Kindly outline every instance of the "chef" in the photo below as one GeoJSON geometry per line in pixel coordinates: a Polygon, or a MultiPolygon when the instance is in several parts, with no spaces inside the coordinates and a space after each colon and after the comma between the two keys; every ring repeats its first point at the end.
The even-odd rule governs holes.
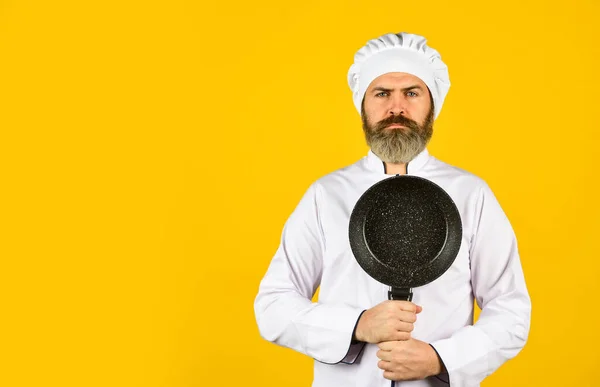
{"type": "Polygon", "coordinates": [[[313,387],[351,386],[362,387],[388,387],[392,379],[397,387],[444,386],[479,386],[482,380],[520,352],[527,339],[530,326],[531,301],[526,288],[515,232],[489,186],[478,176],[439,160],[429,153],[427,145],[433,133],[433,123],[439,115],[450,86],[448,71],[438,52],[427,45],[425,37],[399,32],[368,41],[357,53],[347,75],[354,104],[361,117],[366,141],[370,148],[367,154],[355,163],[326,175],[311,184],[284,225],[280,243],[260,284],[254,305],[257,324],[262,338],[312,357],[315,361],[313,387]],[[361,195],[374,184],[395,174],[419,176],[436,183],[450,195],[460,213],[463,229],[460,249],[452,266],[437,280],[415,289],[412,301],[387,301],[389,287],[376,281],[363,271],[352,254],[348,233],[350,214],[361,195]],[[474,300],[482,310],[477,322],[473,324],[474,300]],[[311,301],[320,286],[318,302],[311,301]]]}

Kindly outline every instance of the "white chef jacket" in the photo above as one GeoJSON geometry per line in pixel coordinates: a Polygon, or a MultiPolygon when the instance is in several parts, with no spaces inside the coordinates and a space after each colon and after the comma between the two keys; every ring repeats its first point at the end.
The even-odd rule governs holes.
{"type": "MultiPolygon", "coordinates": [[[[385,174],[384,163],[371,151],[356,163],[320,178],[310,186],[284,226],[280,244],[260,285],[254,308],[260,335],[267,340],[315,358],[313,387],[389,387],[391,383],[377,366],[377,344],[351,343],[353,331],[361,312],[388,299],[389,287],[371,278],[357,263],[351,250],[348,233],[349,218],[355,204],[363,193],[374,184],[391,176],[385,174]],[[318,303],[310,301],[320,285],[318,303]]],[[[396,382],[396,387],[447,386],[476,386],[507,360],[517,355],[524,345],[529,333],[531,304],[524,279],[515,235],[508,220],[488,185],[479,177],[436,159],[426,149],[407,165],[407,174],[425,178],[441,186],[455,202],[461,217],[463,229],[462,241],[456,260],[444,274],[432,283],[413,289],[413,302],[423,307],[415,323],[411,337],[432,344],[449,373],[416,381],[396,382]],[[482,309],[478,321],[473,325],[474,298],[482,309]]]]}

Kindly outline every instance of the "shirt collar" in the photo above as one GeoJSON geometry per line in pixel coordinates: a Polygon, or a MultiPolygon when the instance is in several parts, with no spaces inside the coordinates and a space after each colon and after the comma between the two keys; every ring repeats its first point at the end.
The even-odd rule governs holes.
{"type": "MultiPolygon", "coordinates": [[[[427,147],[422,152],[418,154],[415,158],[408,163],[407,168],[407,174],[412,175],[419,171],[427,162],[430,156],[427,147]]],[[[370,170],[376,172],[383,173],[385,172],[384,165],[383,161],[371,150],[369,150],[366,159],[366,167],[370,170]]]]}

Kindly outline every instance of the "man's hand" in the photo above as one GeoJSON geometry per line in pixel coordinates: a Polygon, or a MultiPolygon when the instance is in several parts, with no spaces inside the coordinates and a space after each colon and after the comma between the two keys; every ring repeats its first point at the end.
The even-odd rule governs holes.
{"type": "Polygon", "coordinates": [[[359,320],[356,328],[355,337],[359,341],[376,344],[383,342],[389,341],[408,340],[414,328],[413,324],[416,320],[416,314],[421,312],[422,308],[413,303],[408,301],[386,300],[363,313],[359,320]]]}
{"type": "Polygon", "coordinates": [[[384,371],[383,376],[387,379],[396,381],[409,380],[416,380],[423,379],[429,376],[436,375],[442,372],[442,364],[436,352],[429,344],[419,340],[413,339],[403,341],[382,342],[378,345],[380,349],[377,353],[377,357],[381,359],[378,363],[378,367],[384,371]]]}

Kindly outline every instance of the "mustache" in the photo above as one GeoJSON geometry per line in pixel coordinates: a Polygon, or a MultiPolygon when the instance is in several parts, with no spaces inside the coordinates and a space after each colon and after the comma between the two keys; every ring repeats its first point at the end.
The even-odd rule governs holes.
{"type": "Polygon", "coordinates": [[[397,124],[402,125],[410,129],[417,130],[420,128],[417,122],[406,117],[401,115],[396,116],[391,116],[384,119],[378,122],[376,126],[376,130],[381,130],[392,124],[397,124]]]}

